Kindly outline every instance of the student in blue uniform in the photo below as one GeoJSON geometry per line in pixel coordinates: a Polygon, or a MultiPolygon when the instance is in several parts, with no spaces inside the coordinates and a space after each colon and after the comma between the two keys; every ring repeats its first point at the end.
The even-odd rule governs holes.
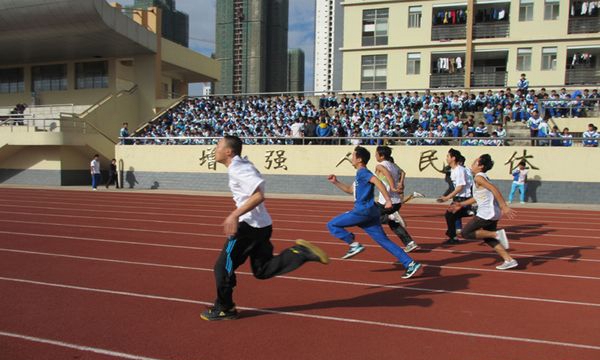
{"type": "Polygon", "coordinates": [[[374,201],[374,187],[378,189],[385,199],[385,209],[391,210],[393,206],[388,192],[382,182],[371,172],[366,167],[371,155],[364,147],[357,146],[352,155],[352,164],[357,170],[355,182],[351,185],[340,182],[335,175],[329,175],[328,180],[341,190],[350,194],[354,194],[355,200],[353,209],[332,219],[327,225],[331,234],[350,245],[350,249],[342,258],[347,259],[356,255],[365,249],[361,244],[355,241],[355,236],[344,228],[357,226],[363,229],[374,240],[386,250],[396,257],[406,270],[402,277],[406,279],[411,277],[417,272],[421,265],[413,260],[404,250],[388,238],[383,229],[380,220],[380,212],[374,201]]]}

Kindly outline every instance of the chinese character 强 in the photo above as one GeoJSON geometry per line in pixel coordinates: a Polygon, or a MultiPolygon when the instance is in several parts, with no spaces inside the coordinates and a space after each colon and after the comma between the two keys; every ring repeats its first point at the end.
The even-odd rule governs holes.
{"type": "Polygon", "coordinates": [[[285,155],[285,150],[279,150],[275,151],[271,150],[265,153],[266,162],[265,169],[279,169],[288,170],[287,166],[283,164],[287,161],[287,158],[283,156],[285,155]],[[273,168],[273,163],[275,165],[273,168]]]}

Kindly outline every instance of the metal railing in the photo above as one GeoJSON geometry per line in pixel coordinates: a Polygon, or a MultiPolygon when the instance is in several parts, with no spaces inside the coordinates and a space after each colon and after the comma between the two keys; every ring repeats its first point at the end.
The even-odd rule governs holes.
{"type": "Polygon", "coordinates": [[[596,98],[592,99],[582,99],[580,105],[573,99],[569,100],[563,99],[557,101],[553,99],[544,100],[540,100],[540,113],[543,118],[579,117],[596,117],[600,116],[600,98],[596,98]]]}
{"type": "Polygon", "coordinates": [[[600,69],[592,68],[582,68],[580,69],[567,69],[565,77],[565,84],[570,85],[598,85],[600,82],[600,69]]]}
{"type": "Polygon", "coordinates": [[[94,128],[89,126],[86,122],[75,118],[71,119],[61,119],[41,117],[36,117],[32,115],[14,115],[8,118],[0,117],[0,129],[9,129],[10,132],[20,131],[31,132],[75,132],[81,134],[96,134],[98,133],[94,128]]]}
{"type": "Polygon", "coordinates": [[[442,88],[446,87],[449,88],[464,87],[465,81],[465,72],[449,74],[442,73],[438,74],[430,74],[430,88],[442,88]]]}
{"type": "Polygon", "coordinates": [[[506,86],[507,78],[507,72],[493,72],[489,73],[471,73],[471,84],[474,86],[486,86],[484,85],[493,86],[506,86]]]}
{"type": "Polygon", "coordinates": [[[597,16],[592,16],[570,17],[568,24],[568,34],[594,33],[600,32],[600,17],[596,15],[597,16]]]}
{"type": "MultiPolygon", "coordinates": [[[[569,137],[506,137],[502,138],[482,137],[416,137],[302,137],[298,138],[288,137],[239,137],[245,145],[377,145],[394,145],[439,146],[443,145],[456,146],[557,146],[563,147],[568,146],[583,146],[594,141],[597,148],[599,138],[569,137]]],[[[215,145],[223,137],[193,137],[180,136],[176,137],[120,137],[121,145],[129,146],[154,145],[215,145]]]]}
{"type": "Polygon", "coordinates": [[[430,40],[434,41],[452,40],[459,39],[466,39],[466,24],[460,24],[456,25],[433,25],[431,29],[432,36],[430,40]]]}
{"type": "Polygon", "coordinates": [[[473,39],[490,38],[501,38],[508,37],[510,32],[510,25],[508,21],[498,22],[477,23],[473,25],[473,39]]]}

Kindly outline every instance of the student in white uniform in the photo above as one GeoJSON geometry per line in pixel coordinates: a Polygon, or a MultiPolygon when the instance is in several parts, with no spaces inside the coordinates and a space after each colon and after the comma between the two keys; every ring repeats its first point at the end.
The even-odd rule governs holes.
{"type": "Polygon", "coordinates": [[[515,212],[508,206],[499,190],[490,182],[486,172],[492,168],[494,163],[489,154],[484,154],[475,160],[471,166],[471,169],[474,175],[473,197],[467,200],[459,202],[455,202],[450,206],[450,211],[455,213],[472,204],[477,203],[478,205],[476,216],[462,229],[462,236],[466,239],[481,239],[498,253],[503,258],[503,263],[496,267],[499,271],[514,268],[518,266],[518,262],[508,254],[509,243],[504,229],[497,230],[497,223],[502,216],[506,216],[510,219],[514,218],[515,212]]]}
{"type": "Polygon", "coordinates": [[[399,210],[403,203],[402,198],[404,172],[394,161],[391,155],[392,149],[387,146],[378,146],[376,150],[376,159],[378,163],[375,169],[376,174],[388,191],[392,204],[392,209],[385,209],[386,198],[380,192],[377,204],[376,204],[380,211],[381,224],[388,224],[391,230],[397,235],[404,245],[404,251],[408,253],[418,248],[418,246],[405,228],[403,221],[400,221],[399,210]],[[398,216],[390,216],[390,214],[397,215],[398,216]]]}
{"type": "Polygon", "coordinates": [[[96,191],[97,190],[97,186],[100,184],[101,180],[101,173],[100,168],[99,155],[95,154],[92,161],[90,163],[90,169],[92,180],[92,190],[96,191]]]}
{"type": "Polygon", "coordinates": [[[217,297],[213,306],[201,314],[202,319],[211,321],[231,319],[236,318],[238,314],[232,296],[236,281],[235,270],[249,258],[254,276],[259,279],[266,279],[292,271],[298,268],[307,261],[317,261],[327,265],[329,261],[328,256],[322,250],[305,240],[297,240],[296,245],[283,251],[277,256],[273,256],[273,246],[270,241],[272,230],[272,220],[264,204],[265,181],[252,163],[246,159],[241,158],[242,148],[242,142],[237,136],[226,136],[219,141],[216,150],[216,161],[228,167],[229,185],[236,207],[223,222],[224,230],[227,240],[214,268],[217,292],[217,297]]]}
{"type": "MultiPolygon", "coordinates": [[[[441,203],[450,200],[457,202],[465,201],[471,198],[471,185],[469,181],[468,173],[464,167],[460,165],[461,161],[464,162],[464,158],[458,150],[451,148],[448,152],[446,160],[451,169],[450,177],[454,187],[453,191],[446,195],[440,197],[436,200],[441,203]]],[[[450,245],[460,244],[457,238],[456,225],[458,220],[464,217],[470,216],[471,207],[467,206],[456,212],[446,211],[445,216],[447,227],[446,235],[449,237],[443,244],[450,245]]]]}

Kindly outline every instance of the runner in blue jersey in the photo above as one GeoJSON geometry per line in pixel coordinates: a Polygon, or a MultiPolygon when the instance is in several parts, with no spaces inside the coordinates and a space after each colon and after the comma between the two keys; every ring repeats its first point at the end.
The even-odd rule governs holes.
{"type": "Polygon", "coordinates": [[[328,180],[341,190],[350,194],[354,194],[355,200],[353,209],[332,219],[327,225],[331,234],[350,245],[350,250],[341,258],[348,259],[365,250],[364,246],[355,241],[355,235],[344,228],[355,226],[362,228],[375,241],[386,250],[396,257],[406,270],[402,277],[406,279],[412,277],[422,265],[416,262],[400,247],[389,239],[383,230],[380,220],[380,212],[374,201],[374,187],[378,189],[385,199],[385,208],[392,210],[392,202],[388,192],[382,182],[371,172],[366,167],[371,155],[364,147],[357,146],[352,155],[352,164],[357,170],[355,182],[351,185],[340,182],[335,175],[329,175],[328,180]]]}

